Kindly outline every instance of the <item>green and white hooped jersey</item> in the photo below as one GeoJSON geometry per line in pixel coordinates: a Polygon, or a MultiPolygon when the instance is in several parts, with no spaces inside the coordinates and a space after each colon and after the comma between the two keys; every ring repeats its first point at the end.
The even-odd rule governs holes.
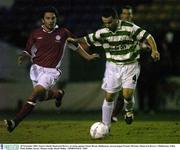
{"type": "Polygon", "coordinates": [[[98,30],[94,33],[89,34],[85,37],[84,37],[86,41],[89,45],[100,46],[102,46],[104,49],[106,53],[106,60],[110,62],[113,62],[117,64],[127,64],[131,63],[136,62],[139,57],[140,57],[140,53],[139,42],[144,41],[150,34],[145,30],[144,30],[138,26],[133,23],[132,23],[125,21],[119,20],[119,23],[117,28],[115,32],[113,32],[107,28],[103,28],[98,30]]]}

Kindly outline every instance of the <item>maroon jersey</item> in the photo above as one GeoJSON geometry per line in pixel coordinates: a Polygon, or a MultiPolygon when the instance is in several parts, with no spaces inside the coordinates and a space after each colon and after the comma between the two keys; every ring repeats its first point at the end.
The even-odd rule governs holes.
{"type": "Polygon", "coordinates": [[[60,28],[56,27],[53,31],[49,32],[46,32],[42,27],[33,31],[30,36],[26,45],[25,51],[29,53],[31,55],[33,63],[43,67],[54,68],[59,68],[64,53],[66,42],[66,38],[74,36],[65,28],[60,28]]]}

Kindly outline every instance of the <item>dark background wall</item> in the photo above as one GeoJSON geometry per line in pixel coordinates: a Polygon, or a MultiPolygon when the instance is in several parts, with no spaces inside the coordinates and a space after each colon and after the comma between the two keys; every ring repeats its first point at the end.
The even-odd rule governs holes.
{"type": "MultiPolygon", "coordinates": [[[[125,0],[105,0],[101,1],[93,0],[88,1],[82,0],[15,0],[12,6],[8,8],[0,7],[0,21],[1,19],[0,28],[0,39],[19,47],[24,48],[26,42],[29,34],[33,29],[40,25],[39,18],[39,14],[41,10],[44,6],[50,5],[54,6],[59,10],[61,18],[61,25],[66,27],[73,33],[77,36],[82,36],[88,33],[93,32],[97,29],[101,27],[101,19],[100,12],[103,7],[111,6],[116,8],[119,10],[121,6],[125,5],[129,5],[133,6],[134,10],[134,22],[138,25],[144,28],[152,34],[157,42],[159,51],[162,52],[162,61],[158,64],[161,65],[165,68],[160,67],[158,69],[162,68],[163,74],[174,75],[179,75],[180,71],[179,63],[180,51],[179,53],[180,44],[179,39],[180,15],[178,15],[180,11],[180,1],[176,0],[139,0],[135,1],[125,0]],[[171,63],[171,66],[167,63],[167,61],[171,63]],[[169,54],[168,58],[165,56],[169,54]],[[167,48],[166,52],[163,51],[167,48]]],[[[92,63],[88,63],[78,58],[70,51],[70,81],[90,80],[98,80],[102,78],[104,67],[104,60],[99,60],[92,63]]],[[[99,51],[102,55],[103,55],[103,51],[99,51]]]]}
{"type": "MultiPolygon", "coordinates": [[[[0,55],[0,93],[2,100],[0,104],[1,108],[8,108],[11,103],[14,108],[17,98],[26,97],[31,89],[31,84],[28,77],[28,73],[22,74],[25,70],[22,66],[19,72],[19,66],[16,65],[16,61],[19,50],[24,48],[29,34],[32,30],[40,25],[40,11],[45,6],[51,5],[57,8],[60,13],[60,25],[66,27],[77,36],[82,36],[95,31],[102,26],[100,13],[103,8],[108,6],[115,7],[118,11],[122,5],[131,5],[134,10],[134,22],[151,33],[154,37],[157,43],[161,55],[161,59],[158,63],[153,63],[148,53],[142,53],[140,61],[142,67],[137,89],[138,93],[138,98],[143,100],[144,105],[138,106],[140,110],[144,107],[157,107],[151,109],[179,109],[180,104],[179,100],[180,78],[179,80],[180,70],[180,31],[180,0],[138,0],[134,1],[130,0],[88,0],[33,0],[2,0],[0,3],[0,55]],[[11,2],[11,4],[7,7],[3,4],[11,2]],[[27,90],[21,95],[21,89],[27,90]],[[12,94],[8,94],[9,90],[15,93],[12,94]]],[[[101,59],[90,62],[85,61],[72,51],[68,51],[64,59],[63,74],[65,77],[62,78],[64,83],[60,82],[60,86],[64,86],[68,83],[66,87],[71,94],[67,94],[69,97],[74,92],[73,97],[82,96],[82,91],[86,91],[88,96],[84,98],[80,97],[76,100],[81,100],[85,103],[90,103],[92,99],[100,104],[92,105],[100,108],[101,102],[96,100],[97,94],[100,93],[98,100],[103,99],[103,95],[100,91],[100,86],[104,71],[105,66],[104,53],[102,49],[98,49],[92,48],[92,50],[98,52],[102,57],[101,59]]],[[[71,101],[72,98],[66,97],[68,104],[72,104],[67,100],[71,101]]],[[[26,69],[30,68],[26,65],[26,69]]],[[[81,108],[85,108],[84,104],[81,108]]]]}

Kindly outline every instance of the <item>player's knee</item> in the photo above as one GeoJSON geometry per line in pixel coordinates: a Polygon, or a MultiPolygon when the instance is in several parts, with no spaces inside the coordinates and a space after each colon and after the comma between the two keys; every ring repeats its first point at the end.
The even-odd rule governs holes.
{"type": "Polygon", "coordinates": [[[106,101],[110,102],[114,101],[115,98],[115,94],[113,93],[106,93],[106,101]]]}
{"type": "Polygon", "coordinates": [[[31,95],[28,99],[28,101],[30,101],[36,103],[38,101],[43,101],[45,98],[46,97],[44,92],[42,93],[36,93],[35,95],[31,95]]]}
{"type": "Polygon", "coordinates": [[[33,90],[32,95],[28,98],[33,102],[40,101],[44,101],[42,100],[46,99],[46,89],[41,86],[36,86],[33,90]]]}
{"type": "Polygon", "coordinates": [[[124,93],[123,94],[124,99],[129,100],[133,99],[132,98],[132,93],[126,92],[124,93]]]}
{"type": "Polygon", "coordinates": [[[133,96],[134,90],[132,89],[124,89],[123,91],[123,95],[124,99],[129,100],[131,100],[133,96]]]}
{"type": "Polygon", "coordinates": [[[112,95],[107,94],[109,95],[106,94],[105,98],[107,102],[112,102],[113,100],[113,99],[112,95]]]}
{"type": "Polygon", "coordinates": [[[107,102],[112,102],[114,99],[111,97],[107,98],[106,99],[107,102]]]}

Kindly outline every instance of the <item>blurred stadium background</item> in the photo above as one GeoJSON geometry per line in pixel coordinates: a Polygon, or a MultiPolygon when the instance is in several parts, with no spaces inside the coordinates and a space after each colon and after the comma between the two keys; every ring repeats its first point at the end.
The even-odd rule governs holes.
{"type": "MultiPolygon", "coordinates": [[[[152,107],[148,105],[148,93],[146,96],[146,91],[137,92],[136,97],[136,107],[137,111],[141,111],[141,107],[139,104],[139,97],[145,93],[144,102],[144,111],[169,111],[167,110],[180,111],[180,27],[180,0],[138,0],[134,1],[128,0],[102,0],[104,1],[91,0],[87,1],[83,0],[1,0],[0,3],[0,84],[0,111],[1,113],[6,110],[15,110],[19,108],[31,91],[32,86],[29,77],[28,70],[31,64],[20,66],[18,66],[16,60],[19,53],[25,46],[29,33],[40,24],[38,15],[42,7],[49,5],[55,6],[59,10],[62,20],[61,25],[65,26],[77,36],[81,36],[94,31],[101,26],[100,12],[103,7],[110,6],[116,7],[118,9],[123,5],[131,5],[134,10],[134,22],[138,25],[144,28],[152,34],[157,42],[159,50],[161,54],[161,61],[155,64],[144,56],[142,56],[142,62],[144,70],[150,70],[141,76],[138,87],[147,87],[148,83],[152,83],[148,90],[152,101],[154,100],[154,103],[152,107]]],[[[72,51],[66,51],[62,68],[63,74],[58,86],[65,88],[66,94],[63,103],[62,110],[67,111],[83,111],[100,110],[103,98],[103,93],[101,90],[101,81],[103,77],[104,69],[104,60],[98,60],[91,62],[87,62],[81,58],[72,51]]],[[[37,110],[54,110],[54,103],[50,102],[49,101],[37,106],[37,110]]],[[[104,54],[99,50],[98,52],[102,55],[104,54]]]]}

